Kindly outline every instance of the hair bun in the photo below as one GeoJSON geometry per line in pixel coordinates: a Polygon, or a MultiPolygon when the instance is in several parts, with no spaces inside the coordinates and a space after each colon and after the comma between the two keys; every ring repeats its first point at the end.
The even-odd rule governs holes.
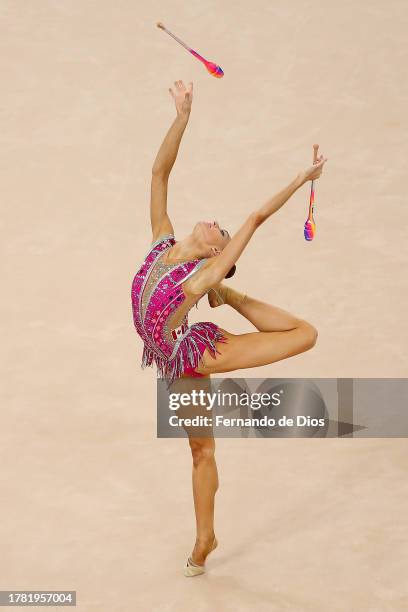
{"type": "Polygon", "coordinates": [[[225,278],[230,278],[235,274],[236,270],[236,266],[235,263],[226,275],[225,278]]]}

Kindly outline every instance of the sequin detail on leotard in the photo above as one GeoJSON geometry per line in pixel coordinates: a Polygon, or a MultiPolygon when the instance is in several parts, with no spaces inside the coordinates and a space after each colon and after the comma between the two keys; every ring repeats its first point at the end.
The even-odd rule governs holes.
{"type": "Polygon", "coordinates": [[[144,344],[141,368],[151,366],[154,360],[157,366],[158,378],[167,378],[170,384],[185,372],[190,372],[197,367],[205,349],[208,348],[215,358],[217,341],[226,342],[226,338],[213,322],[201,322],[188,326],[188,311],[177,325],[183,325],[187,330],[176,340],[172,337],[170,325],[177,317],[176,313],[186,299],[182,284],[204,264],[206,259],[198,259],[182,263],[166,263],[162,261],[163,253],[177,242],[172,233],[156,241],[150,248],[142,265],[133,279],[131,295],[134,325],[144,344]]]}
{"type": "Polygon", "coordinates": [[[149,301],[150,295],[155,286],[160,278],[170,270],[178,264],[166,264],[162,262],[162,254],[158,259],[156,263],[152,266],[152,270],[143,291],[141,305],[141,316],[144,320],[147,305],[149,301]]]}

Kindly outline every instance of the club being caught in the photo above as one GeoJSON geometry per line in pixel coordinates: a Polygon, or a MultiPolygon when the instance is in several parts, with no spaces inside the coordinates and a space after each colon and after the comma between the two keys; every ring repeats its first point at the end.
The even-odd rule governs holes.
{"type": "Polygon", "coordinates": [[[217,78],[222,78],[224,75],[222,68],[213,62],[209,61],[204,58],[194,50],[187,45],[181,40],[166,28],[163,23],[157,21],[156,26],[161,29],[172,37],[195,57],[203,63],[209,73],[213,76],[217,78]]]}

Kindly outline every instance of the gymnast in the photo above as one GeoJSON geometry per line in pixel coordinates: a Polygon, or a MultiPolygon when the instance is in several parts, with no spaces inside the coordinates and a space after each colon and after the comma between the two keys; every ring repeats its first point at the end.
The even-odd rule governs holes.
{"type": "MultiPolygon", "coordinates": [[[[208,378],[213,374],[263,366],[285,359],[309,350],[316,344],[317,330],[311,323],[273,305],[264,302],[223,283],[236,272],[236,264],[256,230],[272,215],[305,183],[320,177],[327,158],[320,155],[314,164],[296,174],[292,181],[263,205],[249,214],[239,229],[233,236],[215,220],[197,222],[188,236],[176,242],[173,226],[167,211],[167,195],[169,175],[176,159],[180,143],[190,117],[193,95],[193,84],[176,81],[169,91],[175,103],[177,114],[162,143],[152,167],[150,217],[152,232],[152,242],[142,264],[133,279],[131,293],[134,327],[144,343],[142,368],[156,364],[158,378],[165,378],[171,385],[177,378],[208,378]],[[188,313],[206,293],[211,308],[227,304],[253,324],[258,331],[236,335],[208,321],[188,325],[188,313]]],[[[188,435],[193,461],[193,490],[197,529],[195,545],[184,568],[185,576],[194,576],[204,573],[206,556],[218,545],[214,530],[214,500],[218,485],[214,438],[188,435]]]]}

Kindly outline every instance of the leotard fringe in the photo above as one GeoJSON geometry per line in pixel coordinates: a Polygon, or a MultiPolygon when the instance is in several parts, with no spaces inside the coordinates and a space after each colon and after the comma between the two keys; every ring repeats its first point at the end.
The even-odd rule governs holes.
{"type": "Polygon", "coordinates": [[[142,368],[149,367],[155,362],[159,379],[167,379],[169,387],[175,379],[180,378],[184,371],[188,367],[194,369],[198,366],[203,353],[207,347],[213,356],[219,352],[216,348],[216,342],[227,342],[227,339],[216,324],[210,322],[194,323],[189,329],[186,335],[181,341],[178,347],[176,355],[172,360],[162,357],[145,343],[144,347],[141,366],[142,368]],[[204,345],[204,351],[198,344],[204,345]]]}

